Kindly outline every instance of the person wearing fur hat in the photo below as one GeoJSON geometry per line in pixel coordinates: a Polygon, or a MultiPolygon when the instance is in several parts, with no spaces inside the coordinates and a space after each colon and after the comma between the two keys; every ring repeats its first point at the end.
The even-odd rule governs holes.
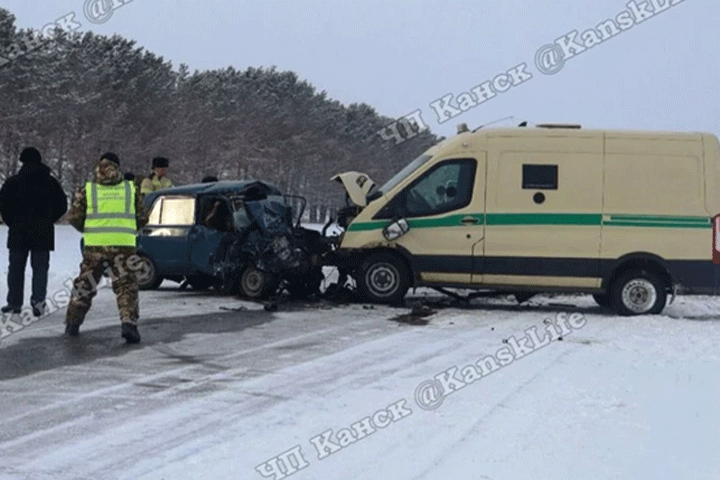
{"type": "Polygon", "coordinates": [[[41,153],[31,146],[22,151],[19,159],[22,164],[20,171],[6,180],[0,191],[0,214],[9,228],[7,243],[9,258],[7,305],[0,310],[4,313],[21,313],[24,294],[24,283],[26,263],[29,255],[32,269],[32,292],[30,300],[33,314],[39,318],[45,311],[50,252],[54,250],[54,224],[66,213],[68,205],[67,198],[60,184],[51,174],[50,168],[42,163],[41,153]]]}
{"type": "Polygon", "coordinates": [[[169,166],[169,160],[164,157],[156,157],[152,159],[152,172],[149,177],[144,179],[141,184],[141,193],[146,194],[158,190],[174,186],[173,182],[165,175],[169,166]]]}
{"type": "Polygon", "coordinates": [[[129,343],[140,343],[140,337],[137,327],[139,316],[137,271],[141,266],[136,250],[136,232],[148,223],[148,216],[144,206],[143,195],[138,192],[133,182],[125,179],[119,168],[120,160],[116,154],[109,152],[102,155],[94,170],[93,182],[88,182],[76,193],[67,217],[69,223],[83,234],[84,247],[80,275],[73,281],[73,290],[66,314],[66,336],[79,337],[79,328],[90,308],[103,272],[109,267],[113,290],[115,294],[121,321],[121,336],[129,343]]]}

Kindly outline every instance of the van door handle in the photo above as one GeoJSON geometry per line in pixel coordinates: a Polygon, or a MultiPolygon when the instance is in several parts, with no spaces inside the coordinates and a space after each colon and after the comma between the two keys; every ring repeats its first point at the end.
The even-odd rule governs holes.
{"type": "Polygon", "coordinates": [[[473,224],[477,224],[479,221],[476,217],[469,216],[465,216],[467,217],[462,218],[461,223],[463,223],[465,225],[473,224]]]}

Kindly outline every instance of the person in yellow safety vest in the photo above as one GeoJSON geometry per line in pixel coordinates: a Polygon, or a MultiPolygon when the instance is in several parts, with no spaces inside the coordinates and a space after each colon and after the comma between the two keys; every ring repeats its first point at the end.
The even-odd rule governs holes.
{"type": "Polygon", "coordinates": [[[121,321],[121,336],[129,343],[140,343],[140,337],[137,327],[139,316],[137,272],[144,265],[136,251],[136,232],[148,223],[148,218],[143,202],[143,195],[137,191],[133,182],[125,180],[119,168],[119,158],[115,153],[109,152],[102,155],[94,170],[94,180],[88,183],[76,193],[67,216],[69,223],[83,234],[84,247],[80,273],[73,283],[73,290],[66,314],[66,336],[79,337],[79,329],[89,309],[104,271],[109,268],[113,290],[115,294],[121,321]]]}
{"type": "Polygon", "coordinates": [[[169,166],[169,159],[162,157],[156,157],[152,159],[152,171],[151,175],[143,180],[141,184],[141,192],[143,195],[160,189],[169,188],[174,186],[173,182],[165,175],[169,166]]]}

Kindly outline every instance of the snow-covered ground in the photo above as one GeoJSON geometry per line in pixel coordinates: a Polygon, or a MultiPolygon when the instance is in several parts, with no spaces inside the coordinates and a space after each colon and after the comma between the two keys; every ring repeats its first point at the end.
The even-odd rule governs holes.
{"type": "MultiPolygon", "coordinates": [[[[77,340],[63,338],[63,309],[5,336],[0,343],[0,479],[260,479],[264,478],[384,480],[575,479],[720,479],[720,300],[712,297],[680,297],[659,316],[618,318],[600,310],[589,296],[538,297],[521,306],[506,298],[475,300],[470,308],[447,307],[421,318],[407,318],[408,309],[363,305],[336,306],[318,302],[280,304],[277,312],[268,312],[260,305],[206,292],[178,291],[175,282],[165,282],[157,292],[141,292],[141,345],[126,346],[120,336],[117,311],[111,289],[101,289],[77,340]]],[[[52,256],[49,295],[67,288],[64,283],[78,274],[80,236],[67,226],[57,227],[57,248],[52,256]]],[[[417,291],[408,302],[437,298],[427,291],[417,291]]],[[[0,273],[7,274],[7,255],[0,253],[0,273]]],[[[1,227],[0,248],[5,246],[6,230],[1,227]]],[[[7,294],[2,280],[0,296],[7,294]]]]}

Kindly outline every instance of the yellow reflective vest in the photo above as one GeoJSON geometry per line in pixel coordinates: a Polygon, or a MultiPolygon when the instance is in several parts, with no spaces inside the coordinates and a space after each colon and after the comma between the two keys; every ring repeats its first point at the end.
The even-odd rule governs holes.
{"type": "Polygon", "coordinates": [[[84,228],[84,246],[121,246],[136,247],[136,239],[137,227],[135,207],[135,187],[133,183],[128,181],[124,181],[116,185],[101,185],[91,182],[86,183],[87,211],[84,228]]]}
{"type": "Polygon", "coordinates": [[[158,190],[173,187],[174,185],[172,181],[166,177],[159,179],[154,175],[145,179],[141,183],[141,193],[146,194],[158,190]]]}

